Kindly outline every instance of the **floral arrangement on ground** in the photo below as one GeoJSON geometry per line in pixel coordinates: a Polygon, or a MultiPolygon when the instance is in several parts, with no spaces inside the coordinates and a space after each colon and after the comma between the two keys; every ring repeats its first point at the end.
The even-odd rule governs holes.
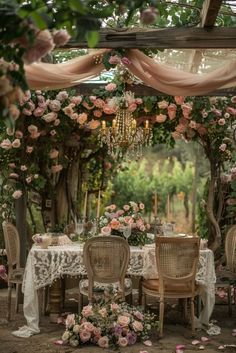
{"type": "Polygon", "coordinates": [[[116,348],[129,346],[134,344],[139,340],[144,341],[148,339],[151,329],[158,328],[158,322],[156,317],[154,314],[146,313],[142,313],[137,307],[133,307],[124,302],[119,304],[112,302],[106,302],[108,303],[89,305],[84,307],[80,316],[73,314],[68,315],[65,322],[66,329],[62,336],[62,340],[64,344],[68,344],[73,347],[91,343],[97,345],[102,348],[106,348],[111,347],[116,348]]]}
{"type": "Polygon", "coordinates": [[[131,201],[128,204],[124,205],[120,209],[114,204],[109,205],[105,209],[105,214],[100,217],[99,224],[102,234],[109,234],[121,236],[123,237],[123,231],[124,227],[129,226],[131,227],[131,234],[128,240],[129,244],[135,246],[142,246],[149,243],[153,242],[153,238],[152,234],[148,233],[151,227],[150,224],[145,221],[142,214],[146,206],[142,202],[138,203],[131,201]]]}

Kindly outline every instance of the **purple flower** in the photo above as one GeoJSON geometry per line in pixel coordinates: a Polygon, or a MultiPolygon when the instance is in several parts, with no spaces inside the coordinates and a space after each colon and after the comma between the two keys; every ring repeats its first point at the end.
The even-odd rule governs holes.
{"type": "Polygon", "coordinates": [[[132,345],[136,343],[137,337],[136,333],[132,332],[128,333],[126,337],[128,341],[128,345],[132,345]]]}
{"type": "Polygon", "coordinates": [[[114,329],[114,332],[115,336],[120,336],[122,332],[122,327],[120,325],[116,325],[114,329]]]}

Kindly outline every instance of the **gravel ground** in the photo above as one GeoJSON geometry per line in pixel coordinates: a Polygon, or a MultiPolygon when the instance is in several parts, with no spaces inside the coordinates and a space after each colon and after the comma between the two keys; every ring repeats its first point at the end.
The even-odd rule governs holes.
{"type": "MultiPolygon", "coordinates": [[[[7,310],[6,303],[6,290],[0,289],[0,353],[69,353],[73,352],[84,353],[97,353],[102,352],[106,353],[114,351],[108,350],[103,350],[97,347],[89,346],[77,349],[66,346],[55,346],[54,341],[60,338],[64,328],[63,325],[51,324],[48,317],[43,317],[41,321],[41,333],[26,339],[14,337],[11,332],[18,329],[18,327],[25,325],[25,321],[21,310],[18,315],[13,313],[10,324],[5,319],[7,310]]],[[[147,347],[142,344],[136,344],[131,347],[121,349],[121,352],[128,353],[140,353],[140,351],[146,351],[149,353],[155,353],[159,352],[166,353],[174,353],[176,344],[186,344],[185,352],[195,352],[199,350],[199,347],[190,345],[192,340],[189,329],[181,320],[181,315],[175,310],[172,309],[167,311],[167,317],[165,318],[164,337],[160,341],[154,332],[152,339],[153,347],[147,347]]],[[[217,325],[221,327],[222,331],[219,336],[210,337],[210,341],[204,345],[204,353],[220,352],[217,348],[221,345],[236,345],[236,337],[232,337],[232,329],[236,327],[236,308],[233,308],[233,314],[232,318],[228,318],[227,306],[223,305],[217,305],[212,316],[213,319],[217,320],[217,325]]],[[[205,331],[198,331],[195,339],[201,339],[202,336],[206,336],[205,331]]],[[[236,348],[230,347],[226,347],[222,352],[236,352],[236,348]]],[[[76,312],[76,306],[71,307],[70,303],[70,310],[76,312]]]]}

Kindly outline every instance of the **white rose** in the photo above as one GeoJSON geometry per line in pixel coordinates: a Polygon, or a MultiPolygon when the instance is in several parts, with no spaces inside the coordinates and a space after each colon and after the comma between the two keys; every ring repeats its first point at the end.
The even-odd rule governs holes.
{"type": "Polygon", "coordinates": [[[65,341],[69,341],[67,340],[71,337],[71,333],[70,332],[66,330],[63,334],[62,336],[62,340],[65,341]]]}

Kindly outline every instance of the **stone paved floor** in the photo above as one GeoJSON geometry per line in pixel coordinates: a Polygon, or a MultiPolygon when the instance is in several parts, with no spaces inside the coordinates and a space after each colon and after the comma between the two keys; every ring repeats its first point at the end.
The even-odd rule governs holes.
{"type": "MultiPolygon", "coordinates": [[[[7,323],[5,319],[6,315],[6,290],[0,290],[0,353],[72,353],[70,352],[86,353],[113,352],[110,350],[103,350],[97,347],[88,346],[84,348],[77,349],[66,346],[56,346],[54,343],[55,340],[59,339],[63,331],[63,326],[49,323],[48,317],[43,317],[41,324],[41,333],[32,337],[27,339],[17,338],[11,335],[12,331],[25,324],[25,322],[22,311],[18,314],[13,313],[11,322],[7,323]]],[[[123,353],[140,353],[140,351],[146,351],[149,353],[174,353],[176,344],[186,344],[185,352],[197,352],[199,348],[191,345],[192,337],[191,339],[189,328],[181,324],[181,316],[176,311],[172,310],[167,313],[165,321],[165,336],[160,341],[155,333],[152,338],[153,347],[146,347],[142,344],[136,344],[132,347],[120,349],[123,353]]],[[[222,329],[221,334],[210,338],[210,342],[205,345],[204,353],[209,353],[218,352],[218,346],[222,344],[232,345],[236,345],[236,337],[232,337],[232,329],[236,327],[236,308],[234,308],[232,318],[228,318],[227,307],[225,306],[216,305],[212,318],[217,319],[217,323],[222,329]]],[[[222,352],[236,352],[236,348],[231,347],[227,347],[222,352]]],[[[206,335],[203,331],[199,331],[196,338],[198,339],[206,335]]]]}

